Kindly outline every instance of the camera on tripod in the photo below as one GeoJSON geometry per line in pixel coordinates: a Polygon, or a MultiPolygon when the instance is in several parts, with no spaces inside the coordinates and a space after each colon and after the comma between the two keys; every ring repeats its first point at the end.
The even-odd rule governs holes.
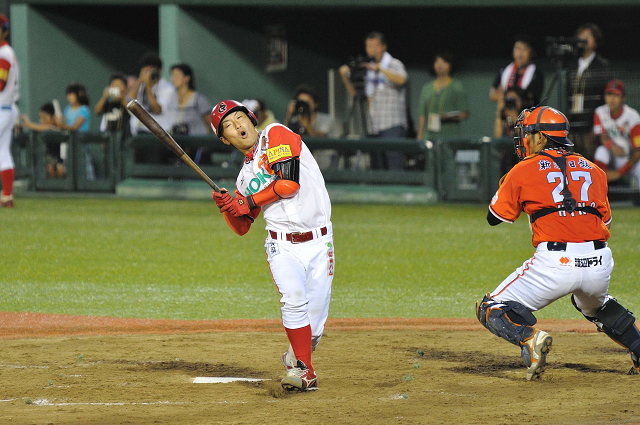
{"type": "Polygon", "coordinates": [[[584,52],[586,40],[575,37],[546,37],[545,39],[547,56],[561,67],[565,67],[568,61],[581,56],[584,52]]]}
{"type": "Polygon", "coordinates": [[[364,55],[350,56],[347,63],[350,73],[350,80],[356,89],[356,90],[360,89],[364,90],[365,84],[365,79],[368,69],[366,65],[375,61],[373,58],[364,55]]]}

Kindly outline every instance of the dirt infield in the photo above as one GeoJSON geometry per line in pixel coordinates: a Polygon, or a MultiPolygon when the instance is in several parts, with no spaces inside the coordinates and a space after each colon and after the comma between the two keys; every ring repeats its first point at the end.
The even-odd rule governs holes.
{"type": "Polygon", "coordinates": [[[320,389],[309,393],[284,393],[278,383],[284,372],[279,357],[288,345],[279,320],[249,321],[190,321],[138,320],[0,312],[0,423],[16,424],[148,424],[228,424],[301,423],[343,424],[519,423],[616,424],[640,423],[640,409],[636,400],[640,390],[640,376],[627,376],[630,365],[628,354],[585,321],[540,321],[540,327],[550,331],[554,338],[549,367],[541,382],[527,382],[518,349],[492,335],[471,319],[333,319],[328,322],[326,333],[314,357],[320,389]],[[197,376],[259,378],[265,381],[210,384],[192,384],[197,376]]]}

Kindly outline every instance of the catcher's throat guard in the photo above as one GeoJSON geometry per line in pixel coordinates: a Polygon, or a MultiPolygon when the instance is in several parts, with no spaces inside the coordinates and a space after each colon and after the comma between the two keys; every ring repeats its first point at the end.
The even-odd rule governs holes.
{"type": "Polygon", "coordinates": [[[517,155],[520,161],[534,153],[530,151],[529,140],[525,135],[540,132],[549,139],[558,144],[564,146],[573,146],[573,144],[567,137],[570,126],[569,121],[563,113],[549,106],[540,106],[524,110],[519,114],[514,127],[514,146],[517,155]]]}

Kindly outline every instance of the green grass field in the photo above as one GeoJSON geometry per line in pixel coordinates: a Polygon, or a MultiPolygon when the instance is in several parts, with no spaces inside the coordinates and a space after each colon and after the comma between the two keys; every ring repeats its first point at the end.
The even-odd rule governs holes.
{"type": "MultiPolygon", "coordinates": [[[[196,319],[257,318],[280,318],[278,294],[270,276],[264,252],[264,222],[260,217],[246,236],[240,238],[230,230],[212,202],[192,201],[139,201],[99,198],[21,198],[14,210],[0,210],[0,311],[15,311],[145,318],[196,319]]],[[[531,236],[526,220],[522,218],[513,225],[489,226],[486,222],[486,205],[445,205],[413,207],[360,205],[335,205],[333,211],[336,263],[330,317],[474,317],[474,302],[494,288],[510,273],[532,255],[531,236]]],[[[616,264],[609,291],[632,311],[640,312],[637,288],[640,281],[640,209],[614,208],[611,246],[616,264]]],[[[539,312],[541,318],[580,318],[567,297],[539,312]]]]}

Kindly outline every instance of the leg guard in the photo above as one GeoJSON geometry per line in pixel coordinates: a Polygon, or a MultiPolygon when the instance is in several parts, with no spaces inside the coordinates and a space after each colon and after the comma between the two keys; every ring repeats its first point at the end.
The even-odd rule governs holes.
{"type": "Polygon", "coordinates": [[[537,320],[530,310],[523,305],[515,301],[511,301],[499,302],[491,299],[488,293],[480,303],[476,303],[476,311],[477,317],[481,324],[494,334],[506,340],[515,345],[521,346],[523,342],[529,340],[533,335],[535,331],[532,326],[536,324],[537,320]]]}
{"type": "MultiPolygon", "coordinates": [[[[588,320],[596,324],[599,330],[603,332],[612,339],[629,350],[633,364],[634,365],[630,373],[637,374],[640,370],[640,332],[635,324],[635,318],[633,314],[618,302],[615,298],[609,297],[596,313],[595,317],[587,316],[583,314],[588,320]]],[[[573,295],[571,299],[575,307],[580,311],[575,302],[573,295]]]]}
{"type": "Polygon", "coordinates": [[[597,311],[596,318],[602,325],[602,330],[612,339],[629,349],[630,352],[634,353],[636,357],[640,357],[640,333],[634,323],[635,319],[632,313],[620,304],[612,297],[597,311]]]}

